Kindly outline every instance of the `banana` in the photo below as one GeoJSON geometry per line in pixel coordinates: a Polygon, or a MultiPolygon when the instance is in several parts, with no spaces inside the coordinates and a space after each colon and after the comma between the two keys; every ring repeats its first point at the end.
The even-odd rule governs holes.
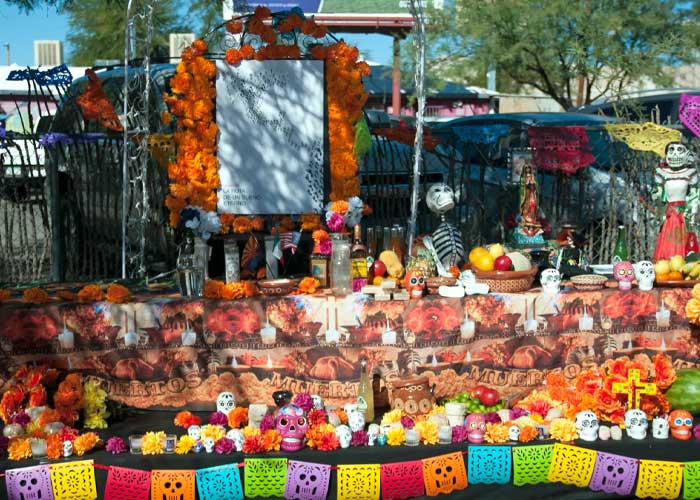
{"type": "Polygon", "coordinates": [[[697,279],[700,275],[700,263],[695,263],[689,274],[689,276],[693,279],[697,279]]]}

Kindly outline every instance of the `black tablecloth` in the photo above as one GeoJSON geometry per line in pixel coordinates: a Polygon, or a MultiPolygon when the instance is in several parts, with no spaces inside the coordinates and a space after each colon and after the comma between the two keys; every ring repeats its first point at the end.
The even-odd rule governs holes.
{"type": "MultiPolygon", "coordinates": [[[[422,459],[465,449],[467,444],[409,447],[361,447],[325,452],[306,449],[294,454],[275,453],[255,456],[262,457],[288,456],[288,458],[333,465],[343,464],[384,463],[422,459]]],[[[151,456],[135,455],[128,453],[116,455],[100,450],[81,457],[70,457],[64,461],[91,459],[96,463],[147,470],[158,469],[197,469],[243,461],[245,457],[242,453],[222,455],[204,453],[181,455],[172,454],[151,456]]],[[[700,460],[700,445],[697,441],[655,440],[649,437],[645,440],[638,441],[625,438],[621,441],[613,441],[589,443],[577,441],[576,445],[635,458],[677,461],[689,461],[700,460]]],[[[449,496],[453,498],[471,497],[501,499],[507,498],[530,499],[541,499],[622,498],[621,496],[594,492],[588,489],[557,484],[517,487],[511,483],[507,485],[469,485],[467,489],[449,496]]],[[[128,442],[128,435],[161,430],[179,435],[184,434],[184,430],[173,426],[174,412],[146,412],[112,425],[99,433],[105,440],[112,436],[121,436],[128,442]]],[[[47,461],[29,460],[17,462],[2,460],[0,464],[0,470],[35,465],[47,461]]],[[[98,498],[102,498],[107,475],[107,470],[95,469],[98,492],[98,498]]],[[[328,499],[336,499],[336,474],[332,473],[328,499]]],[[[3,484],[0,498],[8,498],[3,484]]],[[[209,414],[200,414],[204,421],[209,414]]]]}

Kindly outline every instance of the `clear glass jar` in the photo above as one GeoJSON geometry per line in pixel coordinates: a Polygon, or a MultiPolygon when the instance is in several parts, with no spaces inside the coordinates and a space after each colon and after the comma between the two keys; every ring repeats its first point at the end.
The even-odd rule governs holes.
{"type": "Polygon", "coordinates": [[[335,294],[342,295],[351,293],[352,289],[351,264],[350,258],[351,248],[348,237],[341,234],[335,233],[331,235],[332,247],[330,267],[331,281],[331,286],[335,294]]]}

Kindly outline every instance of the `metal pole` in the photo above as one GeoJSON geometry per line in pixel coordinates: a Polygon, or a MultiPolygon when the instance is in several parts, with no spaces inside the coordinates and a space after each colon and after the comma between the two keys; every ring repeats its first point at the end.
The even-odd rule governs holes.
{"type": "Polygon", "coordinates": [[[122,269],[122,279],[126,279],[127,275],[127,246],[128,196],[127,192],[129,181],[128,167],[129,159],[128,149],[129,145],[129,122],[128,118],[129,104],[128,94],[129,92],[129,62],[131,55],[132,32],[134,27],[131,18],[131,10],[133,0],[129,0],[127,5],[125,21],[124,56],[123,110],[124,124],[122,152],[122,215],[121,219],[122,229],[122,247],[121,251],[122,269]]]}
{"type": "Polygon", "coordinates": [[[11,48],[10,43],[5,43],[4,46],[6,50],[6,65],[9,66],[11,65],[11,54],[10,50],[11,48]]]}
{"type": "Polygon", "coordinates": [[[65,282],[65,243],[63,235],[63,221],[61,209],[60,189],[58,175],[58,152],[54,149],[61,146],[57,144],[52,147],[48,146],[46,147],[48,159],[47,167],[47,172],[49,184],[50,208],[50,217],[52,232],[52,244],[51,248],[52,256],[52,281],[57,282],[65,282]]]}

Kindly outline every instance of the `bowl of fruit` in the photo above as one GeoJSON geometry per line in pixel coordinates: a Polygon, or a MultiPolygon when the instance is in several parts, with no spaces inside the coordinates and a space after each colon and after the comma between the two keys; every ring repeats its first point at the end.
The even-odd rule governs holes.
{"type": "Polygon", "coordinates": [[[471,250],[469,254],[469,260],[473,271],[478,281],[489,285],[490,291],[500,293],[516,293],[526,291],[531,288],[537,273],[537,269],[525,255],[519,252],[506,252],[503,246],[499,244],[493,244],[489,248],[477,247],[471,250]]]}
{"type": "Polygon", "coordinates": [[[679,255],[674,256],[670,259],[658,259],[654,265],[656,275],[655,282],[657,286],[664,287],[693,287],[700,279],[700,261],[697,254],[690,254],[685,258],[679,255]]]}
{"type": "Polygon", "coordinates": [[[479,413],[496,412],[507,407],[506,402],[500,399],[500,395],[496,390],[483,385],[478,385],[472,391],[459,393],[452,397],[446,402],[462,403],[466,405],[466,414],[479,413]]]}

